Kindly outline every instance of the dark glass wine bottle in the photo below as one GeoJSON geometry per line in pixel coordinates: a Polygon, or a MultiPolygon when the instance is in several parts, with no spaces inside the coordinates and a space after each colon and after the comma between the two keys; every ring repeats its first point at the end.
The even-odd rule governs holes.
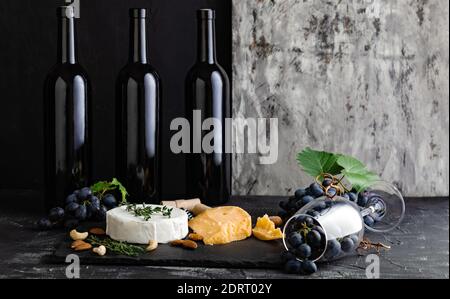
{"type": "Polygon", "coordinates": [[[192,138],[191,153],[186,156],[186,162],[187,196],[191,198],[199,197],[206,205],[219,205],[224,204],[229,200],[231,191],[231,154],[225,152],[225,119],[231,117],[230,86],[228,76],[222,67],[218,64],[216,56],[215,23],[215,10],[204,9],[197,11],[198,25],[198,60],[188,74],[186,82],[186,114],[193,128],[194,133],[192,138]],[[215,127],[215,133],[207,130],[202,130],[201,136],[196,136],[195,132],[199,130],[193,119],[194,111],[200,112],[202,122],[213,117],[220,125],[215,127]],[[202,144],[205,138],[209,133],[214,134],[213,144],[214,152],[206,151],[202,144]]]}
{"type": "Polygon", "coordinates": [[[91,166],[90,97],[90,85],[87,74],[77,60],[75,23],[73,7],[58,7],[57,13],[59,26],[58,47],[58,61],[48,75],[45,83],[44,100],[44,114],[45,121],[44,125],[45,145],[45,198],[46,208],[61,206],[66,196],[76,189],[86,186],[90,183],[91,166]]]}
{"type": "Polygon", "coordinates": [[[160,78],[156,71],[149,63],[147,51],[147,40],[146,29],[147,9],[130,9],[130,34],[129,57],[128,63],[120,72],[117,83],[116,116],[116,171],[118,179],[124,184],[130,195],[130,201],[137,203],[159,203],[161,190],[160,167],[160,99],[161,95],[160,78]]]}

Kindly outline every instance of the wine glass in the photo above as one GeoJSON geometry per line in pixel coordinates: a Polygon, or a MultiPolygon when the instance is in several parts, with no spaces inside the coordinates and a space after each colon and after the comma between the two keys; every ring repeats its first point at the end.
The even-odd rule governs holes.
{"type": "Polygon", "coordinates": [[[394,185],[381,181],[370,185],[358,194],[358,204],[338,195],[333,197],[327,196],[319,198],[303,207],[285,223],[283,242],[286,249],[302,261],[309,260],[314,262],[335,260],[355,253],[364,237],[365,228],[371,231],[381,233],[390,231],[398,226],[404,217],[405,205],[402,195],[394,185]]]}
{"type": "Polygon", "coordinates": [[[362,209],[361,214],[364,220],[366,229],[373,232],[380,233],[385,233],[391,231],[400,225],[404,218],[406,208],[403,197],[399,190],[393,185],[384,181],[377,181],[361,191],[358,195],[359,200],[358,201],[362,209]]]}

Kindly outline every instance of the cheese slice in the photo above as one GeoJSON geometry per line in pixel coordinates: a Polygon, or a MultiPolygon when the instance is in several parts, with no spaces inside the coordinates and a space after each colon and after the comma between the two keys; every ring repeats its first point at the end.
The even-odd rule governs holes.
{"type": "Polygon", "coordinates": [[[220,207],[207,210],[189,221],[189,227],[197,234],[203,237],[203,242],[207,245],[221,245],[230,243],[236,241],[244,240],[252,235],[252,227],[251,216],[244,210],[238,207],[220,207]]]}
{"type": "MultiPolygon", "coordinates": [[[[168,217],[156,214],[152,216],[152,218],[147,221],[142,217],[137,217],[127,211],[126,206],[122,206],[112,210],[108,211],[106,219],[107,226],[106,233],[109,236],[114,240],[126,242],[134,244],[147,244],[151,241],[156,241],[163,244],[182,239],[186,237],[189,231],[188,224],[188,216],[186,212],[177,208],[174,208],[170,218],[168,217]]],[[[146,206],[159,207],[163,206],[150,205],[146,206]]]]}
{"type": "Polygon", "coordinates": [[[280,239],[282,239],[283,235],[283,234],[280,228],[275,228],[275,223],[271,221],[268,215],[266,215],[263,217],[258,218],[257,223],[254,229],[253,230],[253,235],[258,239],[264,241],[270,241],[280,239]]]}

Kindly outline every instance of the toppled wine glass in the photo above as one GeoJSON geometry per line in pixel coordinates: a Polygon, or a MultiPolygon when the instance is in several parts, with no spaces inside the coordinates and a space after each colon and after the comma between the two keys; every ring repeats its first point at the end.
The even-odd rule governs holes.
{"type": "Polygon", "coordinates": [[[363,239],[365,228],[374,232],[383,233],[395,229],[403,219],[405,211],[405,204],[402,196],[395,186],[386,182],[378,181],[357,195],[365,205],[361,207],[343,197],[337,196],[325,196],[314,201],[301,208],[297,213],[286,222],[283,241],[285,248],[301,261],[332,261],[355,253],[363,239]]]}

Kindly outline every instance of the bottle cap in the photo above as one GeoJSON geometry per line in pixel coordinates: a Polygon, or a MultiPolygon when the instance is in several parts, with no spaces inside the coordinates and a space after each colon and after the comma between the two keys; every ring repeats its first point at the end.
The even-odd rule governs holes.
{"type": "Polygon", "coordinates": [[[197,11],[197,17],[200,19],[215,19],[215,11],[211,9],[201,9],[197,11]]]}
{"type": "Polygon", "coordinates": [[[130,17],[135,18],[146,18],[147,16],[147,9],[143,8],[132,8],[128,11],[130,12],[130,17]]]}
{"type": "Polygon", "coordinates": [[[74,8],[71,6],[62,6],[57,8],[57,13],[58,17],[67,18],[74,18],[74,8]]]}

